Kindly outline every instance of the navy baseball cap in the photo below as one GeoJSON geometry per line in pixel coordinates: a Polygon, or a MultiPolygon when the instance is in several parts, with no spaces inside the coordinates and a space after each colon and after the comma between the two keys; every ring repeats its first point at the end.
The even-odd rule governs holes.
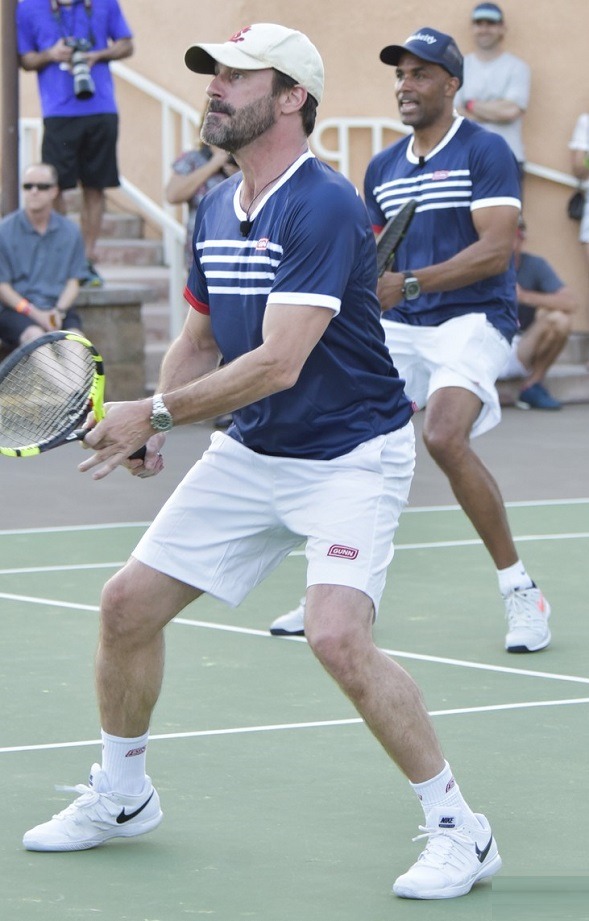
{"type": "Polygon", "coordinates": [[[473,22],[480,21],[482,20],[497,23],[503,22],[504,17],[501,9],[496,3],[483,3],[479,3],[473,10],[471,18],[473,22]]]}
{"type": "Polygon", "coordinates": [[[422,27],[406,39],[403,45],[391,45],[383,48],[380,54],[380,60],[384,63],[390,65],[397,65],[403,54],[408,52],[425,61],[439,65],[447,71],[450,75],[459,79],[461,86],[463,81],[463,57],[455,41],[451,36],[430,27],[422,27]]]}

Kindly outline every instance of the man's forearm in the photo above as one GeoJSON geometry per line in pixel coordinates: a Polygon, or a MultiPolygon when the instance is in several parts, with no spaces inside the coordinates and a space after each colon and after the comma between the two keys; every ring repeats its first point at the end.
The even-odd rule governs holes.
{"type": "Polygon", "coordinates": [[[79,281],[75,278],[70,278],[67,282],[59,296],[55,306],[57,310],[63,313],[67,312],[73,305],[78,295],[80,286],[79,281]]]}

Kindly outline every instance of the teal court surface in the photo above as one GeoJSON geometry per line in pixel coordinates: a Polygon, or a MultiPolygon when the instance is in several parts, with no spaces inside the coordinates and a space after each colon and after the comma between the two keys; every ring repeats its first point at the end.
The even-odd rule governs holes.
{"type": "Polygon", "coordinates": [[[134,481],[121,471],[97,484],[76,473],[76,447],[28,460],[0,459],[5,501],[0,533],[1,710],[0,767],[4,805],[0,847],[2,919],[173,921],[210,917],[214,921],[385,921],[389,919],[548,919],[589,920],[589,859],[586,846],[589,683],[587,576],[589,541],[589,491],[587,487],[588,407],[569,407],[554,415],[508,411],[500,427],[475,445],[501,483],[520,556],[553,605],[551,648],[535,655],[509,656],[503,650],[504,616],[491,561],[440,475],[420,448],[411,505],[403,516],[375,635],[378,645],[402,664],[419,682],[446,754],[471,805],[490,819],[504,863],[502,873],[459,900],[407,902],[390,895],[391,882],[413,862],[424,842],[412,843],[423,815],[405,779],[387,759],[347,701],[318,666],[303,639],[272,638],[267,632],[271,619],[296,604],[304,586],[304,554],[298,550],[236,610],[206,597],[187,608],[167,629],[166,679],[152,725],[148,767],[161,797],[165,820],[157,830],[143,838],[111,842],[93,851],[64,854],[28,853],[21,846],[22,832],[65,807],[73,795],[55,790],[55,785],[86,783],[90,765],[100,758],[92,673],[101,585],[124,562],[150,518],[209,437],[206,427],[173,433],[166,448],[167,471],[152,481],[134,481]]]}

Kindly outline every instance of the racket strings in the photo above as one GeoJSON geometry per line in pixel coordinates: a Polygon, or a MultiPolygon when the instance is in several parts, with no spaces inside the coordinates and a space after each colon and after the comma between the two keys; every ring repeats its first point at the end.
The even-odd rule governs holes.
{"type": "Polygon", "coordinates": [[[64,435],[74,430],[83,420],[91,405],[89,397],[92,389],[95,372],[95,362],[91,352],[81,343],[57,341],[40,346],[15,365],[0,383],[0,439],[4,447],[15,448],[30,444],[42,444],[59,434],[64,435]]]}

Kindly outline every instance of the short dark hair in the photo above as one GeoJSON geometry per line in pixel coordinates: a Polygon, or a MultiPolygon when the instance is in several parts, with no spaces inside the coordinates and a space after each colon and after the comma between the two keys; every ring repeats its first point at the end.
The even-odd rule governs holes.
{"type": "MultiPolygon", "coordinates": [[[[312,95],[307,92],[307,98],[301,110],[302,124],[306,135],[310,136],[314,130],[318,103],[312,95]]],[[[280,71],[275,69],[273,75],[273,81],[272,92],[274,96],[278,96],[282,92],[289,90],[297,85],[297,81],[280,71]]]]}

